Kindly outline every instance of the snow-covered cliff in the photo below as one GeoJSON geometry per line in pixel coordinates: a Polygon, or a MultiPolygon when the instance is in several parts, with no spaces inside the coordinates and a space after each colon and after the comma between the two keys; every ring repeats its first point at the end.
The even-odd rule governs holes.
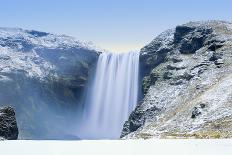
{"type": "Polygon", "coordinates": [[[228,22],[218,21],[208,21],[204,22],[192,22],[178,26],[174,29],[169,30],[163,33],[156,38],[148,45],[141,50],[140,61],[142,64],[142,72],[145,77],[142,79],[144,98],[125,124],[124,129],[122,133],[122,137],[127,138],[141,138],[143,139],[150,138],[231,138],[232,136],[232,53],[232,24],[228,22]]]}
{"type": "Polygon", "coordinates": [[[94,46],[78,41],[71,37],[63,35],[56,35],[43,32],[25,30],[17,28],[0,28],[0,105],[11,105],[16,111],[17,120],[19,129],[19,138],[26,139],[40,139],[55,138],[69,134],[70,130],[68,129],[64,130],[64,128],[71,128],[74,120],[71,113],[73,112],[77,113],[73,107],[81,106],[80,103],[82,93],[91,68],[96,62],[99,52],[94,46]],[[70,122],[65,121],[70,119],[70,122]]]}

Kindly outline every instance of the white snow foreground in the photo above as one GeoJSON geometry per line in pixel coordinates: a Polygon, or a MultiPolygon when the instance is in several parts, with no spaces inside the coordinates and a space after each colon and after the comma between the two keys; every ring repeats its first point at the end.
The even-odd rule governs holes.
{"type": "Polygon", "coordinates": [[[128,141],[120,140],[114,140],[76,141],[26,141],[18,140],[16,141],[1,141],[0,144],[1,155],[13,155],[17,154],[22,155],[80,155],[138,155],[146,154],[157,155],[168,155],[172,154],[184,155],[188,154],[189,155],[217,155],[221,154],[226,155],[232,155],[232,140],[126,140],[128,141]]]}

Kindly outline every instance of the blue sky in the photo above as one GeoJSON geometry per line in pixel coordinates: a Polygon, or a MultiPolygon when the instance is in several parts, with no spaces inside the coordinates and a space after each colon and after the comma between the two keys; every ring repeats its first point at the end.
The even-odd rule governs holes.
{"type": "Polygon", "coordinates": [[[65,34],[73,36],[80,40],[87,41],[91,41],[95,44],[103,48],[116,52],[121,51],[138,50],[146,44],[150,42],[153,38],[166,29],[175,27],[177,25],[190,21],[215,19],[232,21],[232,0],[0,0],[0,27],[20,27],[26,29],[31,29],[38,30],[60,34],[65,34]]]}

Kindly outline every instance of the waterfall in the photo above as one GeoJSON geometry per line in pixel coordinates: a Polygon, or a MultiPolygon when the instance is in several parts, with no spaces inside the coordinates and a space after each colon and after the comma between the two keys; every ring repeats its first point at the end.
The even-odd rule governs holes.
{"type": "Polygon", "coordinates": [[[94,77],[90,82],[88,90],[85,99],[85,104],[83,118],[81,125],[80,123],[81,128],[79,132],[79,136],[83,139],[115,139],[119,138],[123,127],[124,122],[128,119],[129,115],[135,108],[138,100],[139,66],[139,52],[133,52],[117,54],[115,53],[109,53],[105,52],[100,55],[97,64],[95,72],[94,77]]]}

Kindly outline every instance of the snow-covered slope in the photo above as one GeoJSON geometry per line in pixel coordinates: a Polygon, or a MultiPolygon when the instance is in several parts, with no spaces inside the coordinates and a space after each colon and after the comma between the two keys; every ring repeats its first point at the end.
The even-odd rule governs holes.
{"type": "Polygon", "coordinates": [[[94,57],[96,54],[96,49],[93,45],[75,40],[75,38],[63,35],[56,35],[43,32],[23,30],[18,28],[0,28],[0,39],[1,61],[7,63],[1,63],[2,72],[6,72],[13,69],[18,70],[22,69],[27,70],[28,76],[35,76],[39,78],[45,78],[47,75],[49,70],[56,70],[56,64],[67,60],[72,61],[73,55],[77,61],[81,65],[87,67],[84,61],[88,62],[92,61],[88,57],[89,55],[94,57]],[[49,59],[49,61],[46,60],[49,59]]]}
{"type": "Polygon", "coordinates": [[[71,37],[63,35],[56,35],[43,32],[25,30],[17,28],[0,28],[0,105],[11,105],[15,108],[19,130],[19,137],[24,139],[27,138],[51,138],[74,133],[65,133],[72,131],[62,129],[65,127],[74,125],[74,119],[71,112],[67,112],[74,109],[77,109],[72,107],[80,106],[80,99],[82,93],[92,65],[94,65],[97,59],[99,52],[95,47],[89,44],[78,41],[71,37]],[[64,121],[66,120],[70,120],[70,122],[64,121]]]}
{"type": "Polygon", "coordinates": [[[142,49],[140,58],[142,64],[145,69],[143,74],[147,75],[143,79],[143,85],[144,99],[132,114],[124,126],[122,137],[127,138],[150,138],[154,137],[159,138],[232,138],[232,58],[232,23],[220,21],[207,21],[205,22],[192,22],[178,26],[175,29],[169,30],[163,33],[142,49]]]}

